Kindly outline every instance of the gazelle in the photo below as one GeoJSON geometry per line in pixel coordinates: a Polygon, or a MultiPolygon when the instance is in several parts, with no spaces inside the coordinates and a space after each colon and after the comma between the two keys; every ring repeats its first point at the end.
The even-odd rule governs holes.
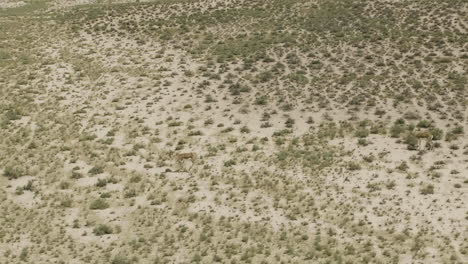
{"type": "Polygon", "coordinates": [[[196,154],[194,152],[191,152],[187,153],[182,153],[176,154],[175,160],[176,159],[178,161],[189,159],[193,160],[192,161],[196,158],[196,154]]]}
{"type": "Polygon", "coordinates": [[[419,131],[414,133],[414,134],[418,140],[418,150],[422,142],[422,140],[425,140],[425,146],[428,150],[432,150],[433,148],[433,144],[432,139],[433,141],[433,136],[431,132],[427,130],[423,131],[419,131]]]}
{"type": "Polygon", "coordinates": [[[189,160],[191,161],[191,165],[189,169],[191,169],[194,164],[196,158],[196,154],[194,152],[190,152],[188,153],[180,153],[176,154],[175,159],[179,165],[181,167],[182,167],[184,160],[189,160]]]}

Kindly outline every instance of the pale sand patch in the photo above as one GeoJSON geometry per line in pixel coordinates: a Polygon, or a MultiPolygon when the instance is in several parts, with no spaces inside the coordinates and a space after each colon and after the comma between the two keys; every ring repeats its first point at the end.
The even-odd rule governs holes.
{"type": "Polygon", "coordinates": [[[4,9],[20,7],[26,5],[27,3],[23,1],[7,0],[2,0],[2,2],[0,2],[0,8],[4,8],[4,9]]]}

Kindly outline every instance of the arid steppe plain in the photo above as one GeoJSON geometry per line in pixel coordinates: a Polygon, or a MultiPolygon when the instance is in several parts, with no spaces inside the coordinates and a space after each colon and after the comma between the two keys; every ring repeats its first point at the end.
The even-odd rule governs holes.
{"type": "Polygon", "coordinates": [[[468,87],[468,4],[466,0],[160,0],[145,2],[79,0],[0,0],[0,264],[35,263],[79,264],[233,263],[448,263],[468,263],[468,87]]]}

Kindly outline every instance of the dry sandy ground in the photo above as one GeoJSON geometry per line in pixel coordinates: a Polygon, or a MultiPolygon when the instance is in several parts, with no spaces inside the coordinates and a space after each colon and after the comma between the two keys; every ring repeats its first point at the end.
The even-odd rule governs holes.
{"type": "MultiPolygon", "coordinates": [[[[468,243],[467,217],[468,153],[466,93],[467,46],[456,39],[440,46],[417,46],[419,41],[404,43],[402,39],[384,39],[381,43],[344,41],[338,43],[312,42],[309,53],[303,50],[301,37],[293,44],[278,44],[266,49],[263,59],[253,61],[238,50],[235,59],[224,61],[209,53],[217,54],[224,41],[237,48],[237,31],[269,30],[255,4],[232,1],[190,2],[164,5],[125,6],[95,17],[72,7],[89,2],[71,1],[52,1],[44,12],[76,12],[76,18],[50,21],[47,27],[34,21],[18,22],[14,32],[41,32],[45,43],[29,42],[35,46],[17,48],[22,39],[3,38],[0,47],[1,66],[0,81],[5,96],[2,101],[0,180],[1,194],[0,263],[328,263],[467,263],[468,243]],[[199,23],[213,19],[209,14],[228,9],[222,16],[214,16],[219,23],[179,32],[171,39],[160,38],[164,22],[152,23],[161,18],[178,25],[183,19],[173,21],[175,14],[205,16],[199,23]],[[200,54],[192,49],[211,41],[212,33],[217,34],[216,47],[200,54]],[[177,160],[180,153],[194,153],[196,158],[177,160]],[[235,13],[244,7],[260,14],[235,13]],[[451,61],[442,65],[433,62],[450,56],[451,61]],[[432,139],[416,137],[422,132],[430,132],[432,139]],[[230,15],[235,22],[222,20],[230,15]]],[[[442,29],[455,24],[454,36],[466,34],[466,3],[454,13],[447,14],[417,3],[404,10],[429,10],[442,29]]],[[[365,5],[372,16],[383,7],[400,8],[401,1],[377,1],[365,5]]],[[[307,12],[311,6],[294,0],[290,12],[307,12]]],[[[288,27],[290,17],[272,8],[288,27]]]]}

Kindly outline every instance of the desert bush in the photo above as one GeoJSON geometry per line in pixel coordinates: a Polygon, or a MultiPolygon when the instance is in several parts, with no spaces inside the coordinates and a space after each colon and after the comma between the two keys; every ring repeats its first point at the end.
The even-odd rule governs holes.
{"type": "Polygon", "coordinates": [[[410,133],[405,137],[404,143],[408,145],[407,146],[408,150],[416,150],[418,149],[418,145],[419,141],[417,137],[414,134],[410,133]]]}
{"type": "Polygon", "coordinates": [[[458,150],[459,149],[459,145],[453,144],[452,144],[448,147],[452,150],[458,150]]]}
{"type": "Polygon", "coordinates": [[[29,180],[26,185],[25,185],[21,188],[26,191],[33,191],[33,181],[31,180],[29,180]]]}
{"type": "Polygon", "coordinates": [[[293,131],[286,129],[282,129],[284,130],[281,130],[273,132],[273,135],[271,136],[276,137],[285,136],[285,135],[293,133],[291,132],[293,131]]]}
{"type": "Polygon", "coordinates": [[[358,141],[358,145],[362,146],[366,146],[369,145],[369,141],[364,138],[359,138],[358,141]]]}
{"type": "Polygon", "coordinates": [[[21,169],[12,167],[7,167],[4,169],[3,176],[10,180],[19,178],[20,177],[24,175],[24,173],[21,169]]]}
{"type": "Polygon", "coordinates": [[[102,193],[100,196],[100,198],[110,198],[111,196],[112,195],[108,192],[104,192],[106,193],[102,193]]]}
{"type": "Polygon", "coordinates": [[[274,75],[270,71],[266,71],[261,73],[258,75],[258,80],[263,83],[270,81],[272,78],[273,80],[274,75]]]}
{"type": "Polygon", "coordinates": [[[73,203],[73,201],[70,197],[67,197],[63,198],[60,202],[60,206],[66,208],[71,208],[73,203]]]}
{"type": "Polygon", "coordinates": [[[93,229],[93,233],[97,236],[100,236],[108,234],[112,234],[113,233],[113,229],[109,226],[104,224],[101,224],[97,226],[93,229]]]}
{"type": "Polygon", "coordinates": [[[97,187],[105,187],[107,184],[107,180],[105,179],[98,179],[98,180],[96,184],[97,187]]]}
{"type": "Polygon", "coordinates": [[[137,196],[137,191],[134,189],[129,189],[131,190],[127,190],[124,194],[124,198],[132,198],[137,196]]]}
{"type": "Polygon", "coordinates": [[[420,189],[420,193],[423,195],[424,195],[434,194],[434,186],[430,184],[429,184],[425,186],[420,189]]]}
{"type": "Polygon", "coordinates": [[[173,122],[169,122],[168,125],[170,127],[177,127],[182,125],[184,123],[180,121],[171,121],[173,122]]]}
{"type": "Polygon", "coordinates": [[[404,118],[408,120],[415,120],[420,119],[420,115],[418,113],[410,111],[409,111],[404,114],[404,118]]]}
{"type": "Polygon", "coordinates": [[[359,170],[361,169],[361,165],[359,163],[355,162],[349,162],[347,165],[347,169],[352,171],[359,170]]]}
{"type": "Polygon", "coordinates": [[[5,119],[9,121],[20,120],[22,115],[21,112],[16,109],[8,109],[4,114],[5,119]]]}
{"type": "Polygon", "coordinates": [[[295,120],[291,118],[288,118],[285,123],[286,127],[288,128],[292,128],[295,123],[295,120]]]}
{"type": "Polygon", "coordinates": [[[195,131],[190,131],[188,134],[188,136],[201,136],[204,134],[199,130],[193,130],[195,131]]]}
{"type": "Polygon", "coordinates": [[[231,159],[232,160],[228,160],[224,162],[224,166],[226,167],[230,167],[234,165],[236,165],[236,161],[231,159]]]}
{"type": "Polygon", "coordinates": [[[245,93],[250,91],[251,90],[248,86],[242,85],[238,83],[237,83],[229,86],[229,90],[232,96],[233,95],[239,95],[241,93],[245,93]]]}
{"type": "Polygon", "coordinates": [[[19,259],[24,262],[28,259],[29,251],[27,247],[26,247],[22,249],[20,255],[19,254],[19,259]]]}
{"type": "Polygon", "coordinates": [[[427,120],[422,120],[417,123],[417,127],[422,128],[429,128],[431,126],[431,122],[427,120]]]}
{"type": "Polygon", "coordinates": [[[100,166],[95,166],[89,170],[88,173],[94,175],[102,174],[104,171],[104,169],[100,166]]]}
{"type": "Polygon", "coordinates": [[[116,256],[112,259],[111,264],[131,264],[134,262],[131,259],[125,256],[119,255],[116,256]]]}
{"type": "Polygon", "coordinates": [[[390,136],[394,138],[398,138],[405,130],[406,129],[404,125],[396,124],[390,128],[390,136]]]}
{"type": "Polygon", "coordinates": [[[264,95],[263,95],[261,96],[260,96],[256,98],[254,103],[257,105],[266,105],[268,101],[268,97],[264,95]]]}
{"type": "Polygon", "coordinates": [[[79,179],[83,177],[84,176],[80,173],[75,171],[72,171],[71,179],[79,179]]]}
{"type": "Polygon", "coordinates": [[[97,138],[97,136],[93,134],[84,134],[79,137],[79,141],[91,141],[97,138]]]}
{"type": "Polygon", "coordinates": [[[205,97],[205,101],[203,102],[208,103],[212,103],[217,101],[213,98],[213,96],[211,95],[206,95],[205,97]]]}
{"type": "Polygon", "coordinates": [[[463,127],[462,126],[458,126],[449,131],[445,136],[445,140],[450,142],[450,141],[458,139],[458,137],[464,133],[463,127]]]}
{"type": "Polygon", "coordinates": [[[205,120],[204,125],[210,125],[214,123],[214,120],[211,118],[207,118],[209,119],[205,120]]]}
{"type": "Polygon", "coordinates": [[[234,128],[230,127],[224,129],[220,132],[222,133],[226,133],[230,132],[234,130],[234,128]]]}
{"type": "Polygon", "coordinates": [[[460,135],[464,133],[464,128],[461,126],[456,126],[455,128],[450,131],[452,133],[456,135],[460,135]]]}
{"type": "Polygon", "coordinates": [[[101,199],[95,199],[90,205],[90,209],[93,210],[101,210],[109,208],[109,205],[105,200],[101,199]]]}
{"type": "Polygon", "coordinates": [[[240,128],[240,132],[243,133],[250,133],[251,130],[246,126],[244,126],[240,128]]]}
{"type": "Polygon", "coordinates": [[[433,136],[433,140],[441,140],[443,138],[443,134],[444,134],[442,130],[438,128],[434,128],[430,130],[431,135],[433,136]]]}
{"type": "Polygon", "coordinates": [[[368,136],[369,134],[369,130],[365,128],[361,128],[359,129],[355,132],[355,136],[360,138],[364,138],[368,136]]]}
{"type": "Polygon", "coordinates": [[[272,127],[272,124],[268,122],[263,122],[260,126],[260,128],[267,128],[272,127]]]}

